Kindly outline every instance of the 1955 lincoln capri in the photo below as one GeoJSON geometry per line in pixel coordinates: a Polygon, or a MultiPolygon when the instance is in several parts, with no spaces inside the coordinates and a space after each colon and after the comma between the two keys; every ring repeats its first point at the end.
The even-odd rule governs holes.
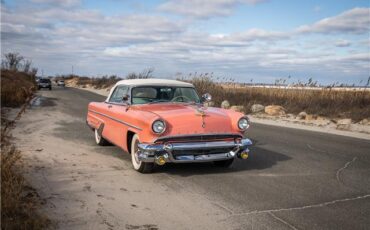
{"type": "Polygon", "coordinates": [[[204,106],[203,103],[211,100],[210,94],[205,94],[200,98],[192,84],[180,81],[160,79],[137,79],[119,81],[111,90],[105,102],[91,102],[88,106],[87,123],[95,133],[95,140],[98,145],[105,145],[111,143],[130,153],[133,167],[137,172],[148,173],[152,171],[154,164],[163,165],[168,162],[177,163],[202,162],[214,162],[215,166],[229,167],[235,158],[248,159],[248,146],[253,143],[242,135],[249,126],[249,120],[244,114],[230,110],[204,106]]]}

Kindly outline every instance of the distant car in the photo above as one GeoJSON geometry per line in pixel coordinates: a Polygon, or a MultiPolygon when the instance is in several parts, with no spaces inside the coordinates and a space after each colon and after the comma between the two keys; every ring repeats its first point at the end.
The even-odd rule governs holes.
{"type": "Polygon", "coordinates": [[[57,83],[58,87],[59,86],[65,87],[65,83],[64,80],[59,80],[57,83]]]}
{"type": "Polygon", "coordinates": [[[52,84],[50,80],[51,79],[40,79],[38,83],[38,89],[40,90],[42,88],[49,88],[47,89],[52,90],[52,84]]]}
{"type": "Polygon", "coordinates": [[[160,166],[168,162],[178,163],[199,162],[213,162],[217,166],[229,167],[236,158],[247,159],[251,141],[243,135],[249,126],[249,120],[244,114],[231,110],[204,106],[203,102],[211,101],[211,94],[204,94],[200,99],[193,84],[179,81],[155,79],[120,80],[112,89],[105,102],[91,102],[88,106],[87,123],[95,133],[95,140],[98,145],[104,145],[110,142],[120,147],[131,154],[133,168],[142,173],[150,173],[155,163],[160,166]]]}

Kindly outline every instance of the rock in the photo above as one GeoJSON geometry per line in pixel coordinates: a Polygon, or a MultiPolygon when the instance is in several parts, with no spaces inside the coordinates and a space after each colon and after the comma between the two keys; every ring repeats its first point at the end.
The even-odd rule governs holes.
{"type": "Polygon", "coordinates": [[[265,113],[269,115],[276,116],[281,115],[285,115],[285,109],[281,106],[273,105],[269,105],[271,106],[266,106],[265,109],[265,113]]]}
{"type": "Polygon", "coordinates": [[[301,112],[297,115],[298,120],[299,119],[305,119],[307,115],[307,113],[303,111],[301,112]]]}
{"type": "Polygon", "coordinates": [[[231,106],[230,109],[235,111],[238,112],[244,112],[244,106],[231,106]]]}
{"type": "Polygon", "coordinates": [[[345,130],[349,130],[351,125],[352,121],[351,119],[341,119],[337,121],[337,129],[345,130]]]}
{"type": "Polygon", "coordinates": [[[221,108],[225,109],[229,109],[230,107],[230,103],[226,100],[224,100],[221,104],[221,108]]]}
{"type": "Polygon", "coordinates": [[[308,114],[307,114],[305,118],[305,120],[309,121],[316,120],[317,115],[316,117],[316,115],[308,114]]]}
{"type": "Polygon", "coordinates": [[[327,119],[325,117],[319,116],[316,118],[316,120],[321,121],[326,121],[327,119]]]}
{"type": "Polygon", "coordinates": [[[358,123],[358,124],[365,125],[370,125],[370,121],[369,120],[365,118],[366,119],[364,119],[359,122],[358,123]]]}
{"type": "Polygon", "coordinates": [[[207,101],[209,102],[205,102],[204,105],[206,107],[214,107],[214,102],[212,101],[207,101]]]}
{"type": "Polygon", "coordinates": [[[287,113],[289,114],[286,114],[286,117],[290,119],[295,119],[295,115],[291,113],[287,113]]]}
{"type": "Polygon", "coordinates": [[[265,108],[263,105],[259,104],[253,104],[251,107],[251,112],[254,113],[263,112],[265,108]]]}

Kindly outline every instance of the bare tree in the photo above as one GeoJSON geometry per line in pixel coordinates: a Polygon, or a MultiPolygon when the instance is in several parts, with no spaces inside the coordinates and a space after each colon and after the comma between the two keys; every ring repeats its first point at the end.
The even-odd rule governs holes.
{"type": "Polygon", "coordinates": [[[134,72],[130,73],[126,76],[126,79],[143,79],[152,78],[153,76],[154,68],[147,68],[149,69],[144,69],[142,72],[138,74],[134,72]]]}
{"type": "Polygon", "coordinates": [[[31,76],[35,77],[38,71],[38,68],[33,67],[29,73],[31,76]]]}
{"type": "Polygon", "coordinates": [[[32,62],[31,60],[24,60],[23,69],[24,72],[29,73],[30,73],[32,62]]]}
{"type": "Polygon", "coordinates": [[[2,60],[2,68],[5,69],[16,71],[18,71],[21,65],[21,61],[25,58],[18,53],[8,53],[4,55],[5,59],[2,60]]]}

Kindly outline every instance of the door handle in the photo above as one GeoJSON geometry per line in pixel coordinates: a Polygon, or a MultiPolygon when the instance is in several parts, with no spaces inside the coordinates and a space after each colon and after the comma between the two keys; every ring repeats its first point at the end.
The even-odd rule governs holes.
{"type": "Polygon", "coordinates": [[[112,108],[112,105],[108,105],[108,108],[112,108]]]}

